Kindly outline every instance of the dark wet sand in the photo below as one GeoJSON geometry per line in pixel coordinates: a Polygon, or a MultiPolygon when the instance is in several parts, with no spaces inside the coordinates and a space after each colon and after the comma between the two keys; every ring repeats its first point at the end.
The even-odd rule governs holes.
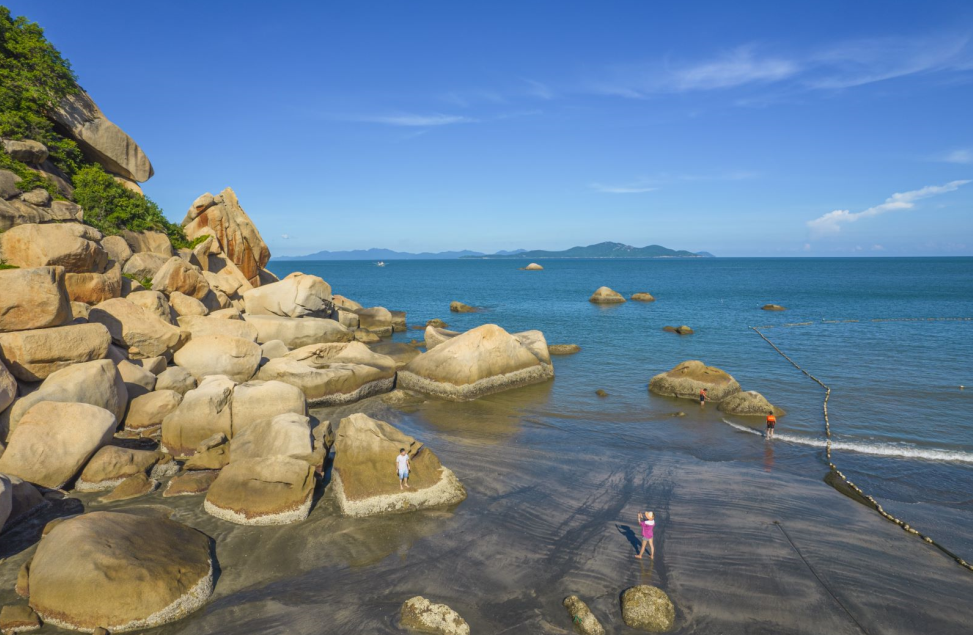
{"type": "MultiPolygon", "coordinates": [[[[453,510],[430,511],[370,519],[344,519],[325,495],[304,523],[280,527],[242,527],[220,521],[201,512],[202,497],[161,499],[160,493],[118,506],[164,502],[177,508],[175,517],[214,537],[221,570],[214,595],[205,608],[184,620],[150,631],[159,634],[254,633],[393,633],[399,605],[412,595],[423,595],[458,610],[476,633],[568,633],[572,627],[560,600],[573,593],[587,601],[609,633],[635,632],[621,624],[618,595],[634,583],[663,587],[677,607],[676,633],[775,633],[867,634],[970,633],[973,575],[939,553],[823,483],[824,469],[809,459],[805,476],[770,470],[758,463],[704,461],[683,453],[621,443],[603,444],[588,436],[521,420],[517,412],[481,405],[428,404],[407,417],[374,399],[356,407],[321,412],[322,417],[366,409],[426,441],[466,485],[470,498],[453,510]],[[657,513],[656,561],[635,559],[636,513],[645,507],[657,513]]],[[[0,601],[11,602],[18,568],[34,551],[18,542],[30,532],[25,528],[0,537],[0,601]]],[[[90,510],[113,507],[91,503],[96,496],[81,497],[90,510]]]]}

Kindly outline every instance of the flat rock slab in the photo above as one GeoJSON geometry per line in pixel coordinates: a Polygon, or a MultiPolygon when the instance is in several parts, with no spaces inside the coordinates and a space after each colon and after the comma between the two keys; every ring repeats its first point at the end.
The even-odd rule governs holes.
{"type": "Polygon", "coordinates": [[[204,508],[207,513],[227,521],[245,525],[274,525],[287,524],[304,520],[310,511],[315,483],[315,470],[310,464],[302,460],[286,457],[247,459],[231,463],[222,470],[207,492],[204,508]]]}

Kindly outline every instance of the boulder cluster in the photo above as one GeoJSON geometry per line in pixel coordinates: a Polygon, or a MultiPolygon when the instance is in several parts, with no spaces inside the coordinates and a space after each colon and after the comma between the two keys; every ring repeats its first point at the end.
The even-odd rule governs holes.
{"type": "Polygon", "coordinates": [[[660,395],[679,398],[697,400],[702,390],[706,389],[706,401],[718,404],[718,409],[727,414],[743,416],[765,416],[772,410],[776,416],[783,416],[785,411],[772,405],[762,395],[753,391],[742,391],[739,383],[728,373],[718,368],[709,366],[698,360],[690,360],[681,363],[669,371],[654,376],[649,382],[649,391],[660,395]]]}

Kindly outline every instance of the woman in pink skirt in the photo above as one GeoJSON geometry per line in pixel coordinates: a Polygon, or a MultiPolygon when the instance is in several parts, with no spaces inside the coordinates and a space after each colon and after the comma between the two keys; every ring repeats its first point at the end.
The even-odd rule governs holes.
{"type": "Polygon", "coordinates": [[[654,547],[653,536],[655,521],[653,511],[647,511],[638,513],[638,519],[639,523],[642,528],[642,544],[640,552],[635,557],[641,559],[645,550],[647,544],[650,549],[650,558],[654,560],[654,547]]]}

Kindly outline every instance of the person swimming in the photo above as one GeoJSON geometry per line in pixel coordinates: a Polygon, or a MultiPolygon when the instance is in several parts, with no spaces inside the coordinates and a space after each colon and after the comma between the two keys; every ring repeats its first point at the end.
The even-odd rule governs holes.
{"type": "Polygon", "coordinates": [[[646,511],[638,513],[638,521],[642,529],[642,545],[639,553],[635,557],[641,560],[647,544],[650,549],[650,559],[654,559],[654,529],[655,523],[653,511],[646,511]]]}

